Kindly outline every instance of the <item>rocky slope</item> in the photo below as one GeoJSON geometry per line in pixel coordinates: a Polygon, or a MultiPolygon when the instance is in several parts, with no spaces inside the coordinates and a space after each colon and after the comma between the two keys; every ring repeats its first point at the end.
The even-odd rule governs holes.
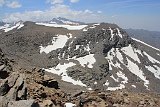
{"type": "Polygon", "coordinates": [[[120,91],[113,91],[115,92],[105,91],[96,90],[94,91],[79,91],[68,94],[64,92],[59,88],[59,84],[54,78],[49,75],[45,74],[44,70],[36,68],[32,68],[28,69],[19,68],[17,64],[12,59],[12,61],[4,57],[4,55],[1,50],[0,53],[0,107],[143,107],[159,107],[160,105],[160,95],[152,93],[135,93],[127,92],[126,90],[120,91]]]}
{"type": "Polygon", "coordinates": [[[159,102],[158,102],[160,90],[160,86],[156,83],[160,83],[160,50],[149,45],[139,40],[130,37],[125,31],[115,24],[104,23],[98,24],[59,24],[44,22],[43,23],[25,22],[21,21],[12,25],[6,25],[1,27],[0,36],[0,47],[3,51],[8,59],[5,58],[1,51],[1,68],[0,72],[1,84],[1,98],[2,104],[8,106],[11,100],[13,104],[21,104],[27,100],[29,100],[28,104],[32,105],[33,104],[43,106],[48,103],[55,106],[74,105],[82,107],[91,106],[103,107],[105,104],[109,106],[129,106],[133,107],[138,106],[158,106],[159,102]],[[123,95],[126,90],[127,96],[123,95]],[[150,93],[158,93],[156,94],[148,94],[150,93]],[[143,94],[137,94],[139,93],[145,93],[143,94]],[[150,100],[144,100],[150,98],[150,100]],[[127,103],[123,101],[129,101],[127,103]],[[122,95],[122,97],[118,97],[122,95]]]}
{"type": "Polygon", "coordinates": [[[158,31],[151,31],[140,29],[125,29],[126,32],[132,37],[136,38],[145,42],[155,47],[160,48],[160,43],[159,45],[160,37],[160,32],[158,31]]]}
{"type": "Polygon", "coordinates": [[[114,24],[103,23],[99,24],[75,25],[64,25],[45,23],[22,22],[10,27],[4,28],[0,35],[2,39],[0,41],[0,45],[3,50],[7,55],[7,57],[15,60],[18,64],[20,66],[27,69],[33,66],[37,67],[42,68],[46,71],[51,72],[60,81],[67,82],[74,86],[75,85],[83,90],[101,89],[102,90],[114,90],[125,89],[129,91],[138,92],[160,92],[160,86],[156,84],[160,82],[160,53],[159,49],[157,49],[138,40],[130,38],[130,36],[121,28],[114,24]]]}

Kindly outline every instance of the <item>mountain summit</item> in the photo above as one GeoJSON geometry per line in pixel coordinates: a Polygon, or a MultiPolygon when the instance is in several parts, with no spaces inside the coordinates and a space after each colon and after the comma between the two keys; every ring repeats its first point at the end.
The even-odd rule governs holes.
{"type": "Polygon", "coordinates": [[[60,24],[73,25],[80,25],[85,24],[85,23],[77,21],[73,21],[65,18],[59,17],[58,18],[54,18],[50,21],[49,22],[49,23],[56,24],[60,24]]]}

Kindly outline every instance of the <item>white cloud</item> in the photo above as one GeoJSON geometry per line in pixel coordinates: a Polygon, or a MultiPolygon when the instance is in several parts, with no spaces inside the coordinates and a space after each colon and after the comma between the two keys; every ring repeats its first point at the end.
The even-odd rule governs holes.
{"type": "Polygon", "coordinates": [[[63,3],[63,0],[47,0],[47,3],[55,4],[59,4],[63,3]]]}
{"type": "Polygon", "coordinates": [[[28,11],[21,13],[17,12],[19,13],[13,13],[5,15],[5,18],[4,16],[3,21],[7,22],[20,21],[18,20],[29,21],[43,21],[50,20],[55,17],[63,17],[68,18],[74,20],[82,21],[87,22],[100,22],[105,20],[106,18],[105,16],[97,14],[97,12],[95,13],[89,10],[82,10],[84,11],[80,10],[81,11],[71,9],[69,6],[60,4],[55,4],[57,5],[52,6],[50,9],[42,11],[28,11]]]}
{"type": "Polygon", "coordinates": [[[5,6],[6,6],[10,8],[17,8],[21,7],[21,4],[17,1],[4,0],[0,0],[0,7],[5,6]]]}
{"type": "Polygon", "coordinates": [[[75,3],[80,1],[79,0],[70,0],[71,3],[75,3]]]}
{"type": "Polygon", "coordinates": [[[20,8],[21,6],[21,4],[19,2],[15,1],[7,3],[7,6],[11,8],[20,8]]]}
{"type": "Polygon", "coordinates": [[[101,14],[103,12],[101,11],[97,11],[97,13],[101,14]]]}
{"type": "Polygon", "coordinates": [[[89,14],[93,13],[91,10],[86,9],[84,12],[87,13],[91,13],[89,14]]]}
{"type": "Polygon", "coordinates": [[[5,3],[5,1],[4,0],[0,0],[0,7],[4,5],[5,3]]]}

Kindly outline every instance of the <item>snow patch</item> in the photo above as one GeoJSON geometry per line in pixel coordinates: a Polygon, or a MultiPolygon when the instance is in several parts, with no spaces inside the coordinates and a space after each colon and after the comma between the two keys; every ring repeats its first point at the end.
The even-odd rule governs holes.
{"type": "Polygon", "coordinates": [[[98,23],[96,24],[94,24],[90,27],[88,27],[93,29],[94,28],[97,28],[95,27],[101,25],[98,23]]]}
{"type": "Polygon", "coordinates": [[[18,29],[22,28],[24,25],[23,23],[19,22],[17,23],[13,26],[10,27],[9,23],[8,25],[7,23],[4,27],[0,28],[2,29],[6,32],[8,32],[12,30],[17,28],[18,29]]]}
{"type": "Polygon", "coordinates": [[[48,54],[50,52],[59,48],[63,48],[68,40],[69,38],[65,35],[56,35],[56,37],[53,37],[52,44],[44,47],[42,46],[40,46],[40,53],[44,52],[48,54]]]}
{"type": "Polygon", "coordinates": [[[86,28],[83,29],[84,32],[89,30],[86,28]]]}
{"type": "Polygon", "coordinates": [[[120,51],[118,50],[120,49],[116,49],[116,53],[117,57],[122,64],[123,62],[123,57],[120,51]]]}
{"type": "Polygon", "coordinates": [[[135,49],[134,51],[141,55],[142,57],[143,55],[142,53],[141,50],[135,49]]]}
{"type": "Polygon", "coordinates": [[[96,61],[95,57],[94,59],[94,54],[90,54],[88,55],[87,55],[83,57],[76,58],[75,60],[78,60],[80,64],[81,64],[84,68],[86,64],[88,68],[93,68],[93,65],[96,61]]]}
{"type": "Polygon", "coordinates": [[[160,51],[160,49],[154,47],[142,41],[135,38],[132,38],[132,39],[145,45],[154,49],[158,51],[160,51]]]}
{"type": "Polygon", "coordinates": [[[92,90],[94,89],[91,88],[86,88],[91,91],[92,90]]]}
{"type": "Polygon", "coordinates": [[[76,105],[72,103],[65,103],[65,107],[75,107],[76,105]]]}
{"type": "Polygon", "coordinates": [[[50,23],[35,23],[38,25],[42,25],[50,27],[60,27],[67,28],[69,30],[80,30],[88,26],[89,25],[64,25],[56,24],[52,23],[54,24],[50,23]]]}
{"type": "Polygon", "coordinates": [[[116,67],[117,68],[121,68],[120,63],[116,62],[116,64],[113,64],[112,59],[113,61],[113,58],[117,56],[118,60],[122,63],[123,63],[123,58],[119,50],[120,49],[115,48],[117,49],[112,48],[108,53],[107,57],[105,58],[109,60],[109,69],[112,70],[112,66],[116,67]]]}
{"type": "Polygon", "coordinates": [[[130,85],[135,88],[137,87],[134,85],[130,85]]]}
{"type": "Polygon", "coordinates": [[[118,34],[122,39],[123,36],[118,28],[117,27],[118,34]]]}
{"type": "Polygon", "coordinates": [[[118,78],[117,80],[113,75],[109,76],[116,82],[119,82],[118,78]]]}
{"type": "Polygon", "coordinates": [[[76,50],[79,49],[80,45],[76,45],[76,50]]]}
{"type": "Polygon", "coordinates": [[[148,88],[148,86],[147,86],[149,83],[148,79],[147,81],[146,78],[144,75],[143,71],[139,69],[139,67],[134,63],[127,58],[128,65],[127,66],[130,71],[144,81],[144,86],[148,88]]]}
{"type": "Polygon", "coordinates": [[[68,82],[75,84],[73,85],[78,85],[86,87],[85,83],[84,85],[80,80],[75,80],[68,76],[67,71],[66,73],[67,69],[67,68],[71,67],[77,64],[73,63],[74,62],[68,62],[70,63],[66,63],[63,65],[59,64],[55,67],[47,69],[45,69],[45,71],[50,72],[54,74],[56,74],[62,76],[62,80],[68,82]]]}
{"type": "Polygon", "coordinates": [[[88,43],[86,47],[84,47],[85,50],[89,52],[91,49],[90,48],[88,43]]]}
{"type": "Polygon", "coordinates": [[[123,80],[121,83],[125,84],[128,83],[128,79],[125,75],[125,74],[120,71],[116,73],[118,77],[122,78],[123,80]]]}
{"type": "Polygon", "coordinates": [[[130,44],[128,47],[125,47],[121,49],[123,52],[134,60],[138,62],[139,63],[141,63],[139,58],[136,52],[134,52],[134,50],[130,44]]]}
{"type": "Polygon", "coordinates": [[[109,84],[108,79],[104,85],[108,86],[109,84]]]}
{"type": "Polygon", "coordinates": [[[96,85],[97,83],[95,80],[94,84],[96,85]]]}
{"type": "Polygon", "coordinates": [[[123,84],[119,84],[119,86],[117,87],[109,87],[106,89],[112,91],[119,90],[125,88],[125,85],[123,84]]]}
{"type": "Polygon", "coordinates": [[[159,63],[160,65],[160,62],[152,57],[148,54],[146,52],[142,52],[145,53],[143,54],[147,56],[149,60],[153,63],[159,63]]]}
{"type": "Polygon", "coordinates": [[[154,65],[154,67],[158,68],[156,69],[150,66],[145,66],[149,71],[153,73],[156,78],[160,79],[160,68],[158,66],[154,65]]]}
{"type": "Polygon", "coordinates": [[[114,34],[113,35],[113,31],[109,26],[109,29],[111,33],[111,40],[113,38],[114,34]]]}
{"type": "Polygon", "coordinates": [[[20,24],[18,28],[16,29],[19,29],[25,26],[23,25],[25,24],[20,24]]]}

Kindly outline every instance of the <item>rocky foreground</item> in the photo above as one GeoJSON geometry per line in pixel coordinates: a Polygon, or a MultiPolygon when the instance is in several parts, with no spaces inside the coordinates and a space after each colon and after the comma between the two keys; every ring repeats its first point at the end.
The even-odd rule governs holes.
{"type": "Polygon", "coordinates": [[[128,107],[160,107],[160,94],[150,93],[136,93],[128,92],[124,90],[119,91],[107,91],[103,92],[98,90],[90,91],[79,91],[68,94],[60,90],[58,82],[55,79],[49,75],[45,74],[44,70],[38,68],[24,69],[18,66],[14,60],[7,59],[4,55],[1,49],[0,50],[0,107],[75,107],[128,107]]]}

